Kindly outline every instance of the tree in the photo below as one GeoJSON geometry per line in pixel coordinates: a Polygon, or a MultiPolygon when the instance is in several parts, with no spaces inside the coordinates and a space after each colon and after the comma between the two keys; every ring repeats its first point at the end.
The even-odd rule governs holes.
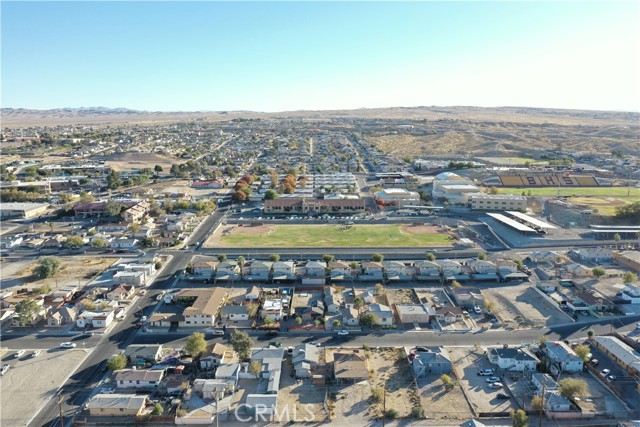
{"type": "Polygon", "coordinates": [[[297,325],[299,326],[302,325],[303,321],[303,319],[299,316],[298,315],[295,319],[296,326],[297,325]]]}
{"type": "Polygon", "coordinates": [[[104,208],[104,211],[105,215],[113,217],[120,215],[123,205],[113,200],[109,200],[106,204],[104,208]]]}
{"type": "Polygon", "coordinates": [[[19,321],[21,325],[32,325],[38,312],[40,311],[40,307],[36,301],[32,299],[23,299],[16,304],[15,308],[15,312],[18,316],[19,321]]]}
{"type": "Polygon", "coordinates": [[[280,255],[278,254],[271,254],[269,258],[269,261],[274,262],[278,262],[280,259],[280,255]]]}
{"type": "Polygon", "coordinates": [[[388,419],[394,419],[398,417],[399,415],[398,411],[396,409],[392,408],[388,409],[387,409],[385,413],[385,417],[388,419]]]}
{"type": "Polygon", "coordinates": [[[514,259],[514,262],[517,266],[518,271],[522,271],[523,265],[523,264],[522,260],[518,259],[514,259]]]}
{"type": "Polygon", "coordinates": [[[136,223],[131,223],[128,228],[132,233],[136,233],[140,231],[141,227],[140,225],[136,223]]]}
{"type": "Polygon", "coordinates": [[[576,378],[563,378],[558,383],[560,387],[560,394],[568,399],[572,399],[576,397],[583,397],[589,395],[589,388],[587,382],[584,380],[576,378]]]}
{"type": "Polygon", "coordinates": [[[594,267],[592,270],[592,274],[597,278],[599,278],[605,275],[605,270],[601,267],[594,267]]]}
{"type": "Polygon", "coordinates": [[[372,255],[372,261],[377,262],[382,262],[384,260],[384,256],[381,254],[377,253],[372,255]]]}
{"type": "Polygon", "coordinates": [[[81,191],[83,192],[80,192],[79,197],[80,202],[85,203],[91,203],[95,202],[95,197],[91,194],[85,191],[81,191]]]}
{"type": "Polygon", "coordinates": [[[618,247],[618,245],[621,239],[621,237],[617,232],[614,236],[614,240],[616,243],[616,250],[618,247]]]}
{"type": "Polygon", "coordinates": [[[217,257],[218,261],[221,262],[227,261],[227,255],[225,254],[219,254],[217,257]]]}
{"type": "Polygon", "coordinates": [[[531,407],[534,409],[539,412],[543,410],[544,408],[544,401],[542,397],[540,396],[534,396],[531,402],[531,407]]]}
{"type": "Polygon", "coordinates": [[[41,279],[51,277],[56,274],[62,265],[58,257],[49,256],[48,257],[44,257],[39,260],[37,265],[33,271],[36,277],[41,279]]]}
{"type": "Polygon", "coordinates": [[[587,332],[587,334],[589,338],[593,337],[594,333],[593,329],[589,329],[587,332]]]}
{"type": "Polygon", "coordinates": [[[164,409],[161,403],[157,402],[156,402],[154,406],[154,408],[150,415],[153,415],[158,416],[163,414],[164,410],[164,409]]]}
{"type": "Polygon", "coordinates": [[[544,343],[548,341],[548,338],[545,336],[543,335],[539,337],[537,341],[538,346],[542,346],[544,343]]]}
{"type": "Polygon", "coordinates": [[[378,283],[374,285],[374,294],[377,295],[382,295],[384,292],[384,286],[380,283],[378,283]]]}
{"type": "Polygon", "coordinates": [[[269,189],[265,191],[264,198],[266,200],[275,200],[279,197],[277,192],[276,191],[272,189],[269,189]]]}
{"type": "Polygon", "coordinates": [[[334,255],[326,254],[322,256],[322,259],[327,265],[335,259],[334,255]]]}
{"type": "Polygon", "coordinates": [[[419,405],[415,406],[414,406],[411,411],[411,416],[414,418],[420,419],[424,419],[425,417],[425,412],[423,407],[419,405]]]}
{"type": "Polygon", "coordinates": [[[434,253],[427,253],[426,258],[427,260],[432,262],[436,260],[436,257],[434,253]]]}
{"type": "Polygon", "coordinates": [[[527,427],[528,425],[528,417],[525,411],[521,409],[516,410],[518,411],[511,411],[511,415],[512,425],[514,427],[527,427]]]}
{"type": "Polygon", "coordinates": [[[84,245],[84,240],[82,237],[78,236],[70,236],[65,240],[65,245],[72,248],[78,248],[84,245]]]}
{"type": "Polygon", "coordinates": [[[237,263],[240,268],[241,268],[245,265],[246,261],[245,257],[243,256],[238,256],[236,260],[237,263]]]}
{"type": "Polygon", "coordinates": [[[340,328],[341,324],[340,320],[337,319],[332,322],[332,326],[334,330],[340,328]]]}
{"type": "Polygon", "coordinates": [[[459,288],[463,286],[456,280],[453,280],[451,283],[451,286],[454,288],[459,288]]]}
{"type": "Polygon", "coordinates": [[[59,203],[61,204],[65,204],[69,203],[73,200],[73,196],[72,195],[67,193],[64,193],[59,195],[59,203]]]}
{"type": "Polygon", "coordinates": [[[244,174],[240,179],[245,182],[249,185],[252,185],[254,181],[254,177],[252,175],[248,174],[244,174]]]}
{"type": "Polygon", "coordinates": [[[187,353],[196,358],[200,356],[206,349],[206,345],[205,334],[198,332],[194,332],[187,340],[184,348],[187,353]]]}
{"type": "Polygon", "coordinates": [[[231,335],[230,342],[233,349],[237,354],[240,360],[245,361],[249,360],[253,343],[249,335],[245,332],[235,332],[231,335]]]}
{"type": "Polygon", "coordinates": [[[97,237],[92,240],[92,246],[100,248],[103,248],[107,246],[107,240],[101,237],[97,237]]]}
{"type": "Polygon", "coordinates": [[[276,322],[275,321],[272,317],[268,316],[264,317],[263,318],[263,323],[268,326],[271,325],[272,325],[276,322]]]}
{"type": "Polygon", "coordinates": [[[586,362],[588,361],[587,355],[590,353],[590,348],[586,345],[582,344],[584,345],[579,345],[574,348],[574,351],[576,355],[586,362]]]}
{"type": "Polygon", "coordinates": [[[634,224],[640,223],[640,201],[636,201],[636,202],[628,204],[621,205],[616,208],[616,212],[615,216],[617,219],[628,220],[634,224]]]}
{"type": "Polygon", "coordinates": [[[359,297],[356,297],[353,304],[354,308],[358,310],[364,306],[364,302],[363,298],[359,297]]]}
{"type": "Polygon", "coordinates": [[[34,289],[34,293],[37,295],[45,295],[50,293],[51,291],[51,286],[47,284],[45,284],[41,286],[34,289]]]}
{"type": "Polygon", "coordinates": [[[479,252],[481,253],[478,253],[477,259],[481,261],[484,260],[488,259],[487,258],[486,254],[483,252],[479,252]]]}
{"type": "MultiPolygon", "coordinates": [[[[121,182],[120,173],[114,170],[112,170],[107,177],[107,184],[110,189],[117,189],[121,184],[121,182]]],[[[176,166],[178,165],[173,165],[176,166]]]]}
{"type": "Polygon", "coordinates": [[[450,376],[446,374],[441,374],[440,378],[443,383],[443,385],[447,391],[448,391],[454,388],[454,387],[457,383],[450,376]]]}
{"type": "Polygon", "coordinates": [[[257,379],[262,374],[263,370],[263,365],[261,361],[259,360],[252,360],[249,365],[249,372],[254,375],[255,375],[257,379]]]}
{"type": "Polygon", "coordinates": [[[115,371],[120,370],[126,368],[127,364],[127,358],[124,354],[121,354],[114,356],[110,359],[107,362],[107,368],[111,371],[115,371]]]}
{"type": "Polygon", "coordinates": [[[247,197],[247,196],[244,192],[240,191],[235,191],[232,195],[232,201],[235,203],[242,203],[246,201],[247,197]]]}
{"type": "Polygon", "coordinates": [[[155,165],[154,167],[154,171],[157,173],[163,172],[163,167],[159,165],[155,165]]]}
{"type": "Polygon", "coordinates": [[[631,272],[626,272],[623,277],[623,280],[624,284],[631,284],[637,281],[638,278],[637,275],[631,272]]]}
{"type": "Polygon", "coordinates": [[[360,325],[364,327],[371,328],[379,322],[378,318],[375,314],[371,313],[366,313],[360,317],[360,325]]]}

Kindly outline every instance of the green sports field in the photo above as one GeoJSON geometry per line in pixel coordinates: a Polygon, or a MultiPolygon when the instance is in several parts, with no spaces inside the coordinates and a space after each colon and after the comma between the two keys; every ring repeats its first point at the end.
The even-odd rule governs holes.
{"type": "Polygon", "coordinates": [[[288,247],[387,247],[416,247],[449,246],[451,242],[449,235],[439,232],[435,227],[427,226],[381,225],[354,225],[349,228],[345,228],[339,225],[274,225],[254,227],[236,227],[218,238],[214,234],[213,239],[218,240],[215,245],[221,247],[252,247],[265,248],[288,247]]]}

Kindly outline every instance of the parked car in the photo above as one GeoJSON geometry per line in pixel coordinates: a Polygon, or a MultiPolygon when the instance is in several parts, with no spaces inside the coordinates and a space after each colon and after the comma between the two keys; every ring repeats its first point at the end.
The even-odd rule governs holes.
{"type": "Polygon", "coordinates": [[[484,380],[488,383],[492,383],[500,381],[500,378],[496,376],[492,376],[484,380]]]}
{"type": "Polygon", "coordinates": [[[142,322],[146,322],[147,320],[147,316],[142,316],[141,321],[142,322]]]}
{"type": "Polygon", "coordinates": [[[483,376],[489,376],[493,375],[494,371],[494,370],[490,368],[488,369],[479,370],[478,375],[483,376]]]}
{"type": "Polygon", "coordinates": [[[417,351],[426,352],[429,350],[426,347],[422,346],[416,346],[415,349],[417,351]]]}
{"type": "Polygon", "coordinates": [[[271,330],[273,331],[268,331],[266,335],[269,336],[276,336],[278,335],[278,331],[275,331],[271,330]]]}
{"type": "Polygon", "coordinates": [[[612,375],[608,375],[610,376],[607,376],[607,380],[611,382],[612,381],[616,380],[616,376],[612,375]]]}
{"type": "Polygon", "coordinates": [[[5,373],[9,370],[10,366],[11,365],[5,364],[0,367],[0,375],[5,375],[5,373]]]}
{"type": "Polygon", "coordinates": [[[349,335],[349,331],[345,330],[339,330],[337,334],[341,336],[349,335]]]}
{"type": "Polygon", "coordinates": [[[482,314],[482,310],[479,306],[475,306],[474,308],[474,312],[477,314],[482,314]]]}
{"type": "Polygon", "coordinates": [[[224,330],[218,329],[214,329],[212,333],[213,333],[213,335],[223,336],[224,334],[224,330]]]}
{"type": "Polygon", "coordinates": [[[76,343],[68,342],[64,342],[60,344],[61,349],[62,348],[74,348],[76,347],[76,343]]]}
{"type": "Polygon", "coordinates": [[[605,377],[611,373],[610,369],[603,369],[600,373],[601,376],[605,377]]]}
{"type": "Polygon", "coordinates": [[[25,351],[26,350],[23,349],[19,350],[16,354],[16,358],[22,357],[25,353],[25,351]]]}
{"type": "Polygon", "coordinates": [[[108,386],[110,387],[104,387],[100,389],[99,388],[99,393],[104,394],[113,394],[116,392],[116,388],[112,386],[108,386]]]}
{"type": "Polygon", "coordinates": [[[599,361],[598,359],[591,359],[590,362],[591,365],[595,367],[596,366],[598,365],[599,361]]]}
{"type": "Polygon", "coordinates": [[[37,357],[41,352],[41,350],[36,350],[32,353],[32,357],[37,357]]]}
{"type": "Polygon", "coordinates": [[[489,384],[490,389],[491,388],[502,388],[503,386],[503,384],[499,382],[493,382],[489,384]]]}
{"type": "Polygon", "coordinates": [[[508,397],[507,395],[502,393],[498,393],[496,396],[497,399],[503,400],[507,400],[509,399],[509,395],[508,397]]]}

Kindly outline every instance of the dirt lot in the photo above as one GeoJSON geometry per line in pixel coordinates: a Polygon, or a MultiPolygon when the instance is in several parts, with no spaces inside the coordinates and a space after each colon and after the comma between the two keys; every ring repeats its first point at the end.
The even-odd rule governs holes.
{"type": "Polygon", "coordinates": [[[388,289],[386,292],[387,297],[390,304],[419,304],[418,298],[412,289],[404,288],[406,289],[388,289]]]}
{"type": "MultiPolygon", "coordinates": [[[[395,409],[398,413],[399,418],[409,417],[413,407],[420,405],[420,401],[417,391],[413,382],[413,377],[404,353],[404,349],[394,348],[383,348],[379,349],[372,349],[369,353],[369,357],[370,369],[374,371],[370,381],[372,388],[377,388],[386,389],[386,409],[395,409]]],[[[381,402],[372,406],[370,411],[374,417],[382,416],[383,408],[381,402]]]]}
{"type": "Polygon", "coordinates": [[[452,419],[463,420],[472,418],[472,413],[460,387],[455,387],[449,391],[445,390],[439,375],[428,375],[419,378],[417,382],[418,391],[422,406],[425,410],[425,416],[430,419],[442,420],[445,419],[452,419]]]}
{"type": "Polygon", "coordinates": [[[547,301],[528,283],[516,285],[508,285],[487,289],[481,291],[485,297],[494,302],[495,306],[493,310],[497,315],[506,327],[525,327],[548,326],[560,323],[567,323],[572,321],[571,318],[547,301]]]}
{"type": "Polygon", "coordinates": [[[371,396],[371,387],[369,381],[365,380],[354,384],[349,385],[333,386],[331,391],[333,396],[329,405],[331,423],[338,426],[361,425],[364,419],[370,416],[371,396]]]}
{"type": "Polygon", "coordinates": [[[2,268],[2,284],[3,288],[16,287],[25,287],[31,289],[47,284],[54,291],[70,283],[82,287],[103,271],[107,269],[115,262],[115,258],[106,258],[82,256],[67,257],[60,258],[62,265],[61,269],[52,277],[45,279],[37,279],[33,276],[32,271],[37,264],[36,260],[29,263],[6,263],[2,268]]]}
{"type": "Polygon", "coordinates": [[[318,422],[325,421],[328,415],[325,410],[324,405],[326,387],[313,385],[310,379],[297,381],[292,375],[293,369],[291,359],[287,357],[282,366],[282,372],[280,386],[280,390],[278,394],[278,408],[279,412],[284,411],[284,408],[288,408],[288,412],[291,417],[290,421],[313,421],[318,422]],[[309,413],[313,413],[314,418],[310,419],[309,413]],[[293,414],[296,414],[295,419],[293,414]]]}
{"type": "Polygon", "coordinates": [[[56,348],[48,350],[43,349],[39,356],[32,358],[33,349],[27,349],[26,355],[19,359],[15,359],[15,351],[2,350],[2,363],[12,366],[2,378],[1,385],[1,413],[0,424],[4,426],[13,426],[24,425],[33,414],[35,409],[40,407],[44,403],[44,399],[51,396],[57,389],[67,375],[80,364],[85,355],[85,351],[81,349],[69,350],[56,348]]]}

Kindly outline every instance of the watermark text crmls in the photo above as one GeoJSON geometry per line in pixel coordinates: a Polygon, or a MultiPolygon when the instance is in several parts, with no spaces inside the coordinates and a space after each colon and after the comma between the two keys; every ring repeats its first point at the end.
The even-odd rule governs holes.
{"type": "Polygon", "coordinates": [[[315,420],[314,405],[308,404],[303,404],[300,411],[297,406],[290,406],[286,405],[280,406],[261,404],[250,405],[244,404],[240,404],[235,409],[233,413],[236,420],[242,422],[277,422],[281,423],[294,422],[311,422],[315,420]]]}

